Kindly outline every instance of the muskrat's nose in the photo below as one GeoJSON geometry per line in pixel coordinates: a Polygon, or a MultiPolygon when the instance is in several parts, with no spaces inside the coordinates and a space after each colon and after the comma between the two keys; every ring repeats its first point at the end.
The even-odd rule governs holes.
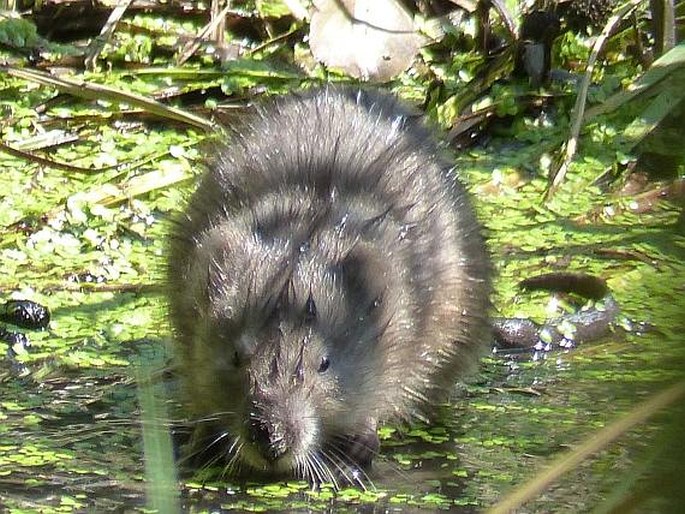
{"type": "Polygon", "coordinates": [[[286,453],[287,447],[282,430],[278,424],[273,424],[259,417],[251,417],[249,428],[251,440],[257,447],[261,455],[267,460],[271,462],[275,461],[286,453]]]}

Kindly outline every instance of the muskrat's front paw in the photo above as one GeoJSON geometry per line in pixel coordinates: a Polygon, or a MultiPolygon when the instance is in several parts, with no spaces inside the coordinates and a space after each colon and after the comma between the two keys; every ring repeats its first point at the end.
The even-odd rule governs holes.
{"type": "Polygon", "coordinates": [[[378,453],[380,448],[380,441],[377,434],[375,422],[371,423],[366,431],[359,434],[354,435],[349,438],[349,446],[347,449],[347,454],[349,461],[354,463],[361,468],[366,468],[370,466],[373,459],[378,453]]]}

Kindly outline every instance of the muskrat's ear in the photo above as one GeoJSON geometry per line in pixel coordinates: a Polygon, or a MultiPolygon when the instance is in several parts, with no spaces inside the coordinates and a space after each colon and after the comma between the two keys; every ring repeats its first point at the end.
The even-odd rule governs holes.
{"type": "Polygon", "coordinates": [[[306,324],[310,324],[314,322],[317,316],[317,310],[312,291],[310,290],[305,306],[304,319],[306,324]]]}

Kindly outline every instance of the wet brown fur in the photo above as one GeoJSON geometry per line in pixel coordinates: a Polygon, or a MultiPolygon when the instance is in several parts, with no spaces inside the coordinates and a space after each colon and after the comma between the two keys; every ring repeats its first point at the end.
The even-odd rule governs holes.
{"type": "Polygon", "coordinates": [[[409,418],[434,402],[469,368],[488,341],[489,265],[480,229],[465,192],[424,123],[387,94],[331,87],[307,93],[289,95],[262,106],[209,158],[208,169],[172,237],[169,260],[169,290],[171,317],[175,330],[175,346],[189,417],[213,421],[198,431],[195,444],[211,446],[219,437],[231,442],[221,450],[230,466],[302,476],[311,480],[331,477],[325,470],[366,463],[373,455],[355,455],[353,440],[365,441],[379,422],[409,418]],[[220,435],[204,440],[206,430],[220,435]]]}

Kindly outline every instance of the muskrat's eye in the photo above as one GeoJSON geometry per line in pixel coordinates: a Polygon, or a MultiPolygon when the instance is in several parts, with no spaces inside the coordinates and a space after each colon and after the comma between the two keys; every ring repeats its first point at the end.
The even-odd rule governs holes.
{"type": "Polygon", "coordinates": [[[329,369],[330,363],[328,357],[322,357],[319,369],[318,370],[319,373],[323,373],[329,369]]]}

